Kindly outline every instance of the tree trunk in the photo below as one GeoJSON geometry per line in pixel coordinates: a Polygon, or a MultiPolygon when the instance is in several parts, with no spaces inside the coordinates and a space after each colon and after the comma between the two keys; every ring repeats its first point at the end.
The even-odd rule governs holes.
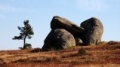
{"type": "Polygon", "coordinates": [[[24,40],[23,45],[24,43],[23,48],[24,50],[25,48],[26,40],[26,36],[25,35],[24,40]]]}

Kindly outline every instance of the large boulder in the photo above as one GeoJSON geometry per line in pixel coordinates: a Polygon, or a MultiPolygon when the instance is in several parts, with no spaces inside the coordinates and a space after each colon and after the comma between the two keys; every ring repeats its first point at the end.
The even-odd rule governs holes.
{"type": "Polygon", "coordinates": [[[91,44],[96,45],[101,41],[101,39],[103,32],[103,27],[102,22],[98,19],[94,17],[93,17],[89,19],[84,21],[81,23],[81,27],[85,29],[86,32],[83,34],[82,35],[82,39],[84,44],[89,45],[93,45],[91,44]]]}
{"type": "Polygon", "coordinates": [[[71,47],[76,45],[75,40],[72,34],[67,31],[64,29],[52,29],[51,31],[46,38],[44,42],[44,44],[42,48],[42,50],[43,50],[47,51],[52,49],[57,50],[65,49],[66,48],[71,47]]]}
{"type": "Polygon", "coordinates": [[[78,36],[85,31],[84,30],[83,28],[78,26],[74,24],[72,24],[74,23],[64,18],[58,16],[54,16],[51,22],[51,29],[61,28],[65,29],[75,36],[78,36]]]}

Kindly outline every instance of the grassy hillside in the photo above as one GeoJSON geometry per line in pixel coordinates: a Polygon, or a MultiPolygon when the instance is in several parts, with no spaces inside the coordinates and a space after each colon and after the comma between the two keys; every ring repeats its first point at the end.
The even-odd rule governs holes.
{"type": "Polygon", "coordinates": [[[4,51],[0,51],[0,67],[120,67],[120,42],[111,42],[107,43],[101,43],[100,45],[94,46],[83,46],[83,50],[84,48],[86,52],[82,54],[81,54],[78,52],[81,48],[81,46],[73,47],[69,48],[65,50],[54,51],[44,52],[39,49],[20,50],[14,50],[4,51]]]}

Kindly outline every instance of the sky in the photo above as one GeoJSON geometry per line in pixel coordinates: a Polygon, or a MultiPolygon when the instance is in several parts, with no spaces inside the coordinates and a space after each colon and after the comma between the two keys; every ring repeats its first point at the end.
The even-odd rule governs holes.
{"type": "Polygon", "coordinates": [[[116,41],[120,41],[120,4],[120,0],[0,0],[0,32],[1,30],[0,37],[0,50],[14,50],[19,48],[17,47],[22,47],[23,45],[23,40],[12,40],[13,37],[19,35],[20,31],[17,28],[17,26],[23,26],[24,19],[25,20],[29,20],[30,25],[33,27],[34,35],[32,39],[27,39],[27,43],[31,43],[33,48],[41,48],[44,44],[44,40],[50,31],[50,23],[54,15],[55,16],[60,16],[64,18],[68,19],[73,22],[79,26],[80,26],[81,22],[92,17],[96,17],[96,18],[100,19],[104,27],[104,32],[102,37],[102,41],[109,41],[113,40],[116,41]]]}

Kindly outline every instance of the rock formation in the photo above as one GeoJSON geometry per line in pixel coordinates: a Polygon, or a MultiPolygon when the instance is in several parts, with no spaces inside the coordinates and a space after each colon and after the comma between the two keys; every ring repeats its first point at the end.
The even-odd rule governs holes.
{"type": "Polygon", "coordinates": [[[42,48],[44,50],[52,50],[50,49],[58,50],[63,49],[74,46],[83,45],[83,46],[86,45],[97,45],[101,40],[101,39],[103,32],[103,26],[100,20],[94,17],[91,18],[82,22],[80,26],[80,27],[76,25],[70,21],[64,18],[62,18],[58,16],[54,16],[51,22],[51,29],[52,29],[51,31],[46,38],[44,42],[44,44],[42,48]]]}
{"type": "Polygon", "coordinates": [[[44,46],[41,48],[46,51],[53,49],[54,50],[59,50],[63,49],[77,45],[76,44],[75,40],[73,36],[73,35],[64,29],[52,29],[51,31],[46,38],[44,42],[44,46]]]}
{"type": "Polygon", "coordinates": [[[101,41],[101,39],[103,32],[103,26],[100,20],[94,17],[93,17],[89,19],[84,21],[81,23],[81,27],[85,29],[87,31],[83,34],[82,35],[82,39],[84,44],[89,45],[93,45],[91,44],[96,45],[101,41]]]}
{"type": "Polygon", "coordinates": [[[51,29],[53,29],[60,28],[65,29],[71,33],[75,36],[77,36],[84,32],[84,29],[83,28],[78,26],[74,24],[72,24],[74,23],[64,18],[62,18],[58,16],[54,16],[51,22],[51,29]]]}

